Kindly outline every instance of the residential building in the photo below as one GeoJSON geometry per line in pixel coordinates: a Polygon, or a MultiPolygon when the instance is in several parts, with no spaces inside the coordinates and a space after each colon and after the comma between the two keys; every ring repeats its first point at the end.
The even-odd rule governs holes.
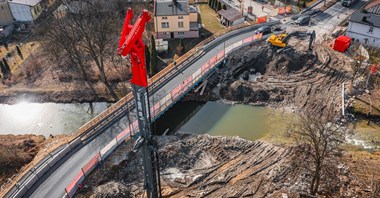
{"type": "Polygon", "coordinates": [[[348,36],[355,40],[364,44],[376,47],[380,47],[380,0],[375,0],[366,5],[363,9],[356,12],[350,17],[349,22],[348,28],[346,34],[348,36]]]}
{"type": "Polygon", "coordinates": [[[41,0],[8,0],[9,6],[14,19],[16,22],[27,23],[32,23],[41,15],[43,11],[43,7],[41,5],[41,0]]]}
{"type": "Polygon", "coordinates": [[[161,39],[184,38],[194,38],[199,37],[198,13],[196,8],[188,5],[188,0],[155,0],[154,13],[154,20],[155,26],[156,38],[161,39]]]}
{"type": "Polygon", "coordinates": [[[223,9],[218,11],[219,16],[220,14],[221,19],[221,23],[226,26],[232,26],[244,23],[244,18],[241,13],[237,10],[233,8],[230,8],[226,10],[223,9]]]}
{"type": "Polygon", "coordinates": [[[4,26],[9,25],[13,23],[13,18],[10,10],[8,4],[7,0],[0,0],[0,26],[4,26]]]}

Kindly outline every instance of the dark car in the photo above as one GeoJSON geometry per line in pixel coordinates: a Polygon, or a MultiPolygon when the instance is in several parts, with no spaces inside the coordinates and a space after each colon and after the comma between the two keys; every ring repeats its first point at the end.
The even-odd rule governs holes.
{"type": "Polygon", "coordinates": [[[291,16],[292,21],[293,20],[296,20],[303,15],[300,14],[298,14],[291,16]]]}
{"type": "Polygon", "coordinates": [[[301,25],[306,24],[310,22],[311,18],[309,15],[305,15],[300,17],[295,21],[296,24],[301,25]]]}
{"type": "Polygon", "coordinates": [[[271,33],[272,29],[271,31],[271,26],[263,26],[261,27],[255,31],[255,35],[256,34],[262,33],[263,35],[266,34],[271,33]]]}
{"type": "Polygon", "coordinates": [[[319,9],[312,9],[304,13],[305,15],[312,16],[317,14],[321,12],[321,10],[319,9]]]}

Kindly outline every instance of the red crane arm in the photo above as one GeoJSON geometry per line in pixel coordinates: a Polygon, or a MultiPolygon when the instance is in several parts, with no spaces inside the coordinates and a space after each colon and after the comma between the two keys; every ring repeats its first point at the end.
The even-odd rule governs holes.
{"type": "Polygon", "coordinates": [[[127,12],[119,43],[118,52],[122,57],[126,57],[129,55],[131,59],[132,69],[132,78],[130,82],[138,86],[147,87],[148,83],[147,82],[147,76],[145,58],[145,45],[142,40],[143,33],[145,28],[145,24],[150,20],[150,16],[147,10],[142,10],[142,13],[133,25],[130,24],[131,20],[133,16],[133,11],[129,8],[127,12]]]}

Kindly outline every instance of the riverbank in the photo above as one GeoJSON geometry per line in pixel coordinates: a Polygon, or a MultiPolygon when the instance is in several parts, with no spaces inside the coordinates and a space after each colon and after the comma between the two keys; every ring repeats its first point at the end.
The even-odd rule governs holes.
{"type": "Polygon", "coordinates": [[[7,182],[7,178],[10,178],[17,173],[20,168],[24,165],[32,161],[45,143],[46,145],[46,140],[44,136],[38,135],[40,136],[32,135],[0,135],[0,186],[7,182]]]}

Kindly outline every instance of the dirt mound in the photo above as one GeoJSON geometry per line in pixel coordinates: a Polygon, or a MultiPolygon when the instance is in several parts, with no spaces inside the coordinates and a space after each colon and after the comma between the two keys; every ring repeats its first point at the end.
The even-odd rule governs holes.
{"type": "Polygon", "coordinates": [[[41,143],[45,141],[45,139],[43,136],[29,135],[0,135],[0,185],[6,182],[6,179],[18,172],[16,171],[24,165],[28,163],[33,160],[34,156],[37,154],[40,149],[41,143]]]}
{"type": "MultiPolygon", "coordinates": [[[[284,193],[292,197],[296,196],[301,192],[307,192],[309,188],[308,182],[312,175],[309,171],[298,166],[300,162],[311,163],[311,157],[302,155],[300,151],[303,147],[282,148],[273,146],[259,141],[254,142],[235,137],[214,137],[206,135],[191,136],[187,135],[179,135],[177,136],[166,136],[156,138],[159,146],[162,192],[163,196],[174,197],[279,197],[284,193]]],[[[137,197],[143,194],[143,176],[141,152],[135,153],[131,152],[132,143],[124,143],[119,149],[114,152],[106,162],[86,179],[84,187],[77,197],[87,197],[91,196],[100,197],[106,196],[115,197],[126,188],[130,194],[126,196],[137,197]]],[[[346,166],[335,162],[333,166],[334,170],[333,179],[326,177],[322,179],[321,191],[326,195],[351,197],[357,194],[352,186],[354,180],[346,166]],[[322,185],[328,181],[330,185],[322,185]]]]}
{"type": "Polygon", "coordinates": [[[322,45],[315,45],[312,53],[308,53],[305,49],[306,40],[294,45],[298,47],[286,49],[280,52],[273,50],[265,43],[257,44],[253,46],[247,46],[238,51],[228,55],[226,64],[218,68],[213,76],[209,78],[207,87],[204,95],[194,94],[187,97],[190,100],[216,100],[223,99],[246,103],[266,103],[275,107],[287,106],[299,108],[307,108],[312,111],[317,112],[322,112],[327,108],[332,108],[338,111],[341,91],[341,83],[349,81],[351,76],[350,67],[347,63],[347,58],[340,54],[322,45]],[[244,75],[257,76],[248,80],[244,80],[244,76],[244,75]],[[323,102],[323,106],[319,105],[323,102]]]}

